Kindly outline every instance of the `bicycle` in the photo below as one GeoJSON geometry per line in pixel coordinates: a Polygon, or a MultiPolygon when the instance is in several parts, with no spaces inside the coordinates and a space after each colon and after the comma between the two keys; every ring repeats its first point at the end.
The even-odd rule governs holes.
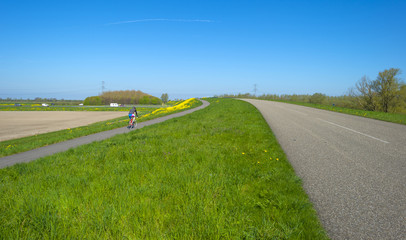
{"type": "Polygon", "coordinates": [[[128,129],[133,128],[137,126],[137,121],[135,116],[131,118],[127,127],[128,129]]]}

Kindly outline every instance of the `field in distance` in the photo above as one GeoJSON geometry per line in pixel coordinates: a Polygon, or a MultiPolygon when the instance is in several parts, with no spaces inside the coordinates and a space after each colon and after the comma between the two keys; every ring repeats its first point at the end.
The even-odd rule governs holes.
{"type": "Polygon", "coordinates": [[[0,112],[0,141],[18,138],[60,130],[69,128],[73,128],[82,126],[97,122],[122,117],[126,114],[122,112],[110,112],[105,111],[101,112],[94,112],[84,111],[78,112],[56,111],[49,112],[39,111],[32,112],[20,111],[7,111],[3,112],[0,112]]]}

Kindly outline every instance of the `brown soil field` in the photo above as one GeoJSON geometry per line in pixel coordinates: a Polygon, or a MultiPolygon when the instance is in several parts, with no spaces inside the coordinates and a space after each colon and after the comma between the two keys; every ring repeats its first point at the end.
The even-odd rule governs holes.
{"type": "Polygon", "coordinates": [[[95,111],[89,112],[55,111],[0,111],[0,141],[18,138],[65,129],[88,125],[89,124],[116,118],[126,116],[127,112],[99,112],[95,111]]]}

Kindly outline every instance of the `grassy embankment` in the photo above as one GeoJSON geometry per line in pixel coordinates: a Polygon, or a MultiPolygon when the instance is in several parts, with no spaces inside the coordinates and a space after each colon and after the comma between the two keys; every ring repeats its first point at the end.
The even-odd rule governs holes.
{"type": "Polygon", "coordinates": [[[245,102],[231,99],[211,99],[211,106],[192,114],[147,127],[100,142],[89,144],[25,164],[20,164],[0,170],[0,235],[7,239],[47,238],[124,239],[327,239],[313,208],[301,186],[301,182],[292,169],[272,132],[257,109],[245,102]]]}
{"type": "MultiPolygon", "coordinates": [[[[106,121],[96,123],[85,126],[74,128],[70,128],[58,131],[47,133],[16,139],[4,141],[0,142],[0,157],[11,155],[17,153],[26,151],[75,138],[88,135],[95,133],[113,129],[126,126],[128,123],[128,117],[124,112],[122,117],[106,121]]],[[[141,122],[164,116],[170,114],[196,107],[201,105],[202,103],[195,99],[190,99],[182,102],[179,102],[174,106],[163,108],[139,108],[137,109],[139,117],[137,121],[141,122]]],[[[128,112],[129,108],[126,108],[126,112],[128,112]]]]}
{"type": "Polygon", "coordinates": [[[321,109],[331,111],[343,113],[353,115],[369,118],[384,121],[402,124],[406,124],[406,114],[398,113],[389,113],[374,111],[367,111],[363,110],[340,107],[335,106],[318,104],[311,103],[295,102],[289,101],[271,100],[281,102],[293,104],[304,106],[321,109]]]}

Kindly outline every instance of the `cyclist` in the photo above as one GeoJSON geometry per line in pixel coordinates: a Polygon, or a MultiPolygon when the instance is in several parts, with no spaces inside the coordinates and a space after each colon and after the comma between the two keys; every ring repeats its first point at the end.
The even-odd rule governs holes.
{"type": "Polygon", "coordinates": [[[138,114],[136,108],[137,107],[133,107],[129,112],[129,116],[131,125],[128,126],[128,128],[132,127],[132,128],[134,127],[133,123],[135,116],[138,118],[138,114]]]}

